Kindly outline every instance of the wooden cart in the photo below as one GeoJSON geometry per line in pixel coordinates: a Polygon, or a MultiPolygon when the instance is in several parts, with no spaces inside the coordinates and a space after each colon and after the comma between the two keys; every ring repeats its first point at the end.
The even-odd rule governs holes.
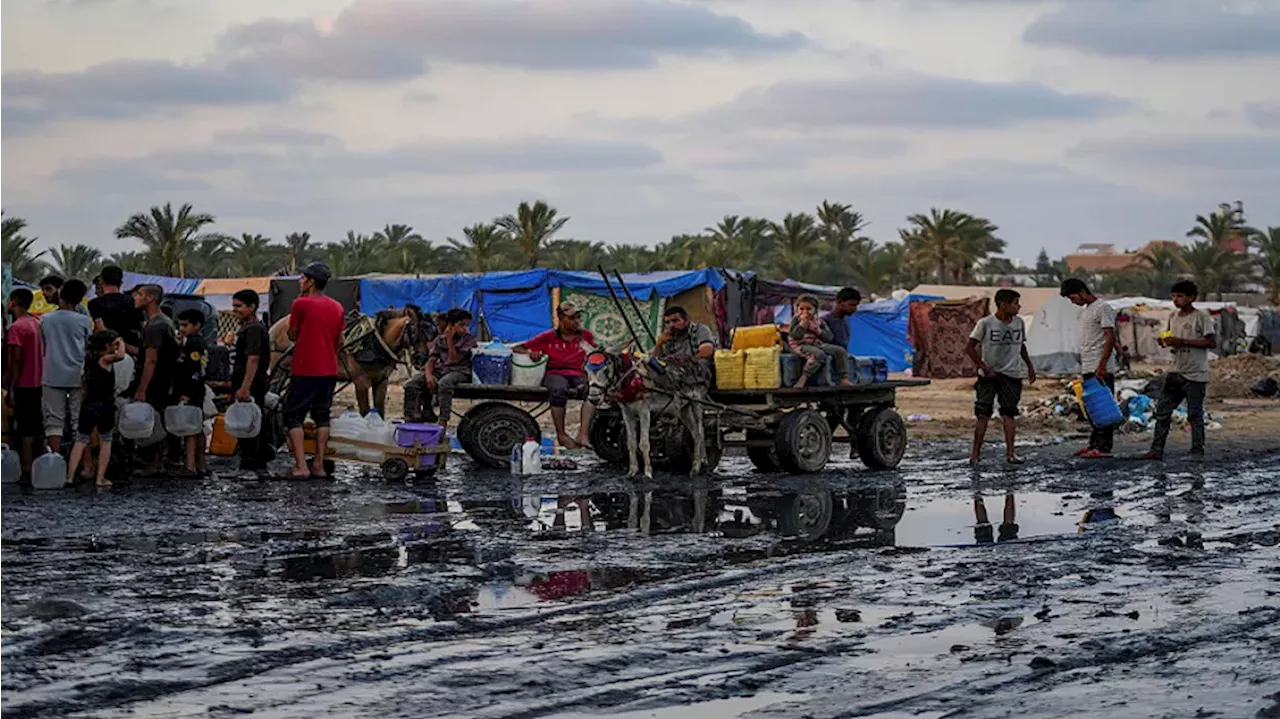
{"type": "Polygon", "coordinates": [[[443,468],[451,451],[451,447],[447,442],[439,445],[422,445],[419,441],[409,448],[344,438],[337,441],[342,445],[380,451],[383,457],[376,462],[344,456],[331,456],[332,459],[378,466],[384,479],[391,481],[404,481],[411,476],[418,480],[430,478],[443,468]],[[420,467],[420,457],[434,454],[437,458],[435,464],[429,467],[420,467]]]}

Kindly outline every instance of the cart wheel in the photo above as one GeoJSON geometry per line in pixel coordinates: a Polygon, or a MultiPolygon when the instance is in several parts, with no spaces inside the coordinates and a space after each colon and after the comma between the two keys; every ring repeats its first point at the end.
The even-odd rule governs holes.
{"type": "Polygon", "coordinates": [[[527,412],[512,405],[500,402],[487,402],[471,407],[458,427],[459,442],[471,457],[479,463],[498,470],[509,466],[512,449],[529,437],[541,438],[541,429],[536,420],[527,412]]]}
{"type": "Polygon", "coordinates": [[[409,467],[408,463],[404,458],[398,457],[392,457],[385,460],[381,465],[381,471],[384,478],[388,481],[398,482],[406,479],[409,474],[409,467]]]}
{"type": "Polygon", "coordinates": [[[857,499],[852,511],[852,520],[856,526],[882,531],[892,531],[904,516],[906,505],[906,492],[904,486],[900,485],[891,488],[881,488],[857,499]]]}
{"type": "Polygon", "coordinates": [[[594,416],[589,432],[589,439],[596,454],[609,464],[621,467],[627,467],[629,462],[627,454],[626,432],[623,420],[619,412],[601,412],[594,416]]]}
{"type": "Polygon", "coordinates": [[[817,472],[824,468],[830,457],[832,446],[832,434],[826,418],[816,410],[798,409],[784,415],[775,436],[775,445],[777,457],[782,468],[794,474],[817,472]]]}
{"type": "Polygon", "coordinates": [[[822,493],[785,495],[780,499],[778,515],[779,530],[783,536],[790,537],[804,541],[814,541],[824,536],[830,528],[833,515],[833,503],[830,491],[822,493]]]}
{"type": "Polygon", "coordinates": [[[905,453],[907,441],[906,426],[900,415],[892,407],[882,407],[865,412],[859,419],[857,442],[858,454],[866,466],[873,469],[891,469],[897,466],[905,453]]]}
{"type": "MultiPolygon", "coordinates": [[[[781,468],[775,447],[771,446],[766,447],[762,446],[753,447],[747,446],[747,455],[758,471],[769,473],[779,472],[781,468]]],[[[746,432],[747,441],[757,440],[764,440],[773,441],[773,434],[766,430],[751,429],[746,432]]]]}

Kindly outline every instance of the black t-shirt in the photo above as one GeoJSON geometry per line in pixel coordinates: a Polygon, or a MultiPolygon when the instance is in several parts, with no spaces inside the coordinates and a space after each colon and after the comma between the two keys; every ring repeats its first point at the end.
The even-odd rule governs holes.
{"type": "Polygon", "coordinates": [[[128,345],[138,346],[144,315],[136,306],[131,296],[117,292],[97,296],[88,303],[89,316],[95,320],[101,319],[105,328],[118,332],[128,345]]]}
{"type": "Polygon", "coordinates": [[[99,408],[109,407],[114,410],[115,381],[114,366],[104,369],[99,362],[95,360],[86,365],[86,371],[84,405],[99,408]]]}
{"type": "Polygon", "coordinates": [[[173,378],[173,393],[175,401],[182,397],[187,397],[190,404],[203,404],[205,393],[203,377],[204,373],[204,361],[208,346],[201,335],[191,335],[183,339],[173,378]]]}
{"type": "Polygon", "coordinates": [[[234,366],[231,379],[232,392],[238,391],[244,381],[248,359],[253,356],[259,356],[259,361],[255,376],[250,386],[250,394],[258,398],[266,394],[268,383],[268,372],[270,361],[270,343],[269,330],[260,322],[255,320],[242,327],[236,338],[234,366]]]}
{"type": "Polygon", "coordinates": [[[164,407],[169,400],[180,348],[177,341],[172,321],[162,313],[147,321],[142,331],[139,355],[136,360],[133,388],[139,386],[144,369],[147,350],[154,349],[158,351],[157,362],[151,383],[148,388],[147,401],[157,407],[164,407]]]}

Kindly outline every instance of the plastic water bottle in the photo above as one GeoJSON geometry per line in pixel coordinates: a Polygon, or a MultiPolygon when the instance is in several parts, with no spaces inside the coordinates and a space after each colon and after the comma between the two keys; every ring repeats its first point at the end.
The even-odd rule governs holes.
{"type": "Polygon", "coordinates": [[[21,473],[21,468],[20,457],[18,453],[10,448],[5,444],[0,452],[2,456],[2,470],[0,470],[0,476],[3,482],[10,483],[15,483],[19,481],[21,473]]]}
{"type": "Polygon", "coordinates": [[[32,468],[32,485],[34,489],[60,489],[65,485],[67,470],[67,462],[60,454],[49,451],[34,460],[32,468]]]}
{"type": "Polygon", "coordinates": [[[525,475],[537,474],[541,472],[541,443],[536,437],[528,437],[521,447],[521,473],[525,475]]]}
{"type": "Polygon", "coordinates": [[[520,444],[513,445],[510,460],[510,472],[513,476],[517,476],[521,475],[522,454],[522,445],[520,444]]]}

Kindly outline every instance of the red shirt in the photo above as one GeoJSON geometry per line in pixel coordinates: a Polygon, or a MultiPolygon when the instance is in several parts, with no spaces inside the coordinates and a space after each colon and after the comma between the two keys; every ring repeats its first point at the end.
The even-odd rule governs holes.
{"type": "Polygon", "coordinates": [[[318,377],[335,377],[339,375],[338,352],[344,327],[344,311],[342,305],[332,298],[317,295],[300,297],[293,302],[290,317],[290,327],[299,330],[294,347],[290,373],[295,376],[318,377]]]}
{"type": "Polygon", "coordinates": [[[585,376],[584,366],[586,361],[587,350],[583,343],[592,347],[596,346],[593,334],[585,329],[580,331],[581,338],[573,340],[562,338],[557,330],[553,329],[542,333],[522,344],[526,349],[546,354],[548,358],[547,374],[566,376],[585,376]]]}
{"type": "MultiPolygon", "coordinates": [[[[44,344],[41,336],[39,320],[30,314],[15,321],[8,330],[6,342],[10,352],[16,351],[20,353],[21,359],[20,373],[14,386],[21,388],[40,387],[42,382],[42,372],[44,361],[44,344]]],[[[6,363],[6,373],[9,367],[6,363]]]]}

